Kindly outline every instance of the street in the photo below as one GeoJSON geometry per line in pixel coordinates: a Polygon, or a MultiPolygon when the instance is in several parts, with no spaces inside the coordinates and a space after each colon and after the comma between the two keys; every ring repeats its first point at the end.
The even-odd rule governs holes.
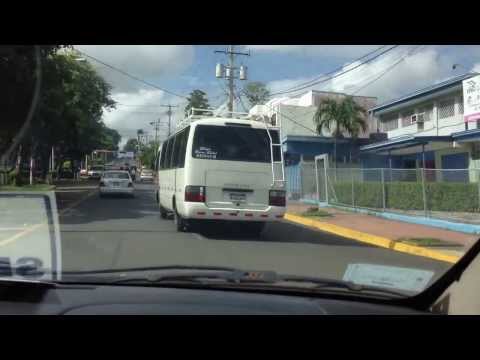
{"type": "Polygon", "coordinates": [[[198,233],[180,233],[175,230],[173,220],[164,220],[160,218],[154,195],[154,184],[136,184],[136,195],[134,199],[120,197],[100,198],[94,186],[68,190],[57,190],[57,201],[60,209],[71,194],[91,195],[60,216],[62,262],[64,271],[108,269],[170,265],[206,265],[235,267],[243,269],[272,270],[280,273],[341,279],[348,265],[354,263],[363,263],[421,269],[435,271],[434,280],[451,266],[447,263],[379,248],[307,228],[284,221],[268,225],[260,238],[240,232],[238,227],[233,228],[226,226],[203,229],[198,233]]]}

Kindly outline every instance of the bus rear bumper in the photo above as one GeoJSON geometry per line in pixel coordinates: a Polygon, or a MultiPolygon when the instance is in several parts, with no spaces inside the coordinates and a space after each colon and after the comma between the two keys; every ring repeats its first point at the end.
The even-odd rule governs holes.
{"type": "Polygon", "coordinates": [[[234,221],[270,222],[282,220],[287,209],[284,207],[269,206],[266,210],[260,210],[228,208],[210,208],[202,203],[185,203],[184,212],[182,216],[187,219],[196,219],[234,221]]]}

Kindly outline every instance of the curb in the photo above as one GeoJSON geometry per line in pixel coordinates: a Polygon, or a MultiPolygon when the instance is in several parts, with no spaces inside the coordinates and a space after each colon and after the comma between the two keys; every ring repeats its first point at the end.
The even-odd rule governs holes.
{"type": "Polygon", "coordinates": [[[332,224],[320,222],[315,220],[305,218],[301,216],[286,213],[283,218],[292,222],[311,227],[327,232],[347,238],[396,251],[429,258],[450,263],[455,263],[461,258],[453,255],[449,255],[436,251],[417,246],[397,242],[390,239],[358,231],[332,224]]]}

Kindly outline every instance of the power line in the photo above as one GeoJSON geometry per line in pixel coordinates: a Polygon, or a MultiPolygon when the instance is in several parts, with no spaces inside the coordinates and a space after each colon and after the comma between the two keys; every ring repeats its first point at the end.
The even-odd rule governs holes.
{"type": "Polygon", "coordinates": [[[297,88],[311,83],[321,79],[325,77],[326,76],[331,75],[354,63],[355,62],[362,60],[367,57],[373,54],[386,47],[388,45],[383,45],[368,53],[352,61],[325,74],[320,75],[319,77],[312,79],[304,83],[298,84],[290,88],[288,88],[284,90],[278,92],[282,92],[297,88]]]}
{"type": "Polygon", "coordinates": [[[122,74],[130,78],[140,82],[144,84],[154,88],[165,92],[178,97],[182,98],[187,99],[187,97],[173,92],[159,86],[151,83],[147,81],[129,73],[125,71],[107,63],[82,51],[75,49],[77,52],[101,64],[122,74]]]}
{"type": "MultiPolygon", "coordinates": [[[[381,74],[358,89],[354,92],[349,95],[352,96],[373,83],[378,80],[400,63],[405,60],[409,56],[411,56],[416,50],[417,52],[421,49],[425,47],[425,45],[421,46],[422,47],[417,46],[412,49],[401,57],[401,58],[384,70],[381,74]]],[[[291,121],[297,125],[317,135],[318,135],[316,131],[312,129],[307,127],[300,123],[296,121],[282,112],[281,116],[291,121]]],[[[266,105],[272,110],[274,108],[270,105],[266,105]]],[[[302,115],[302,116],[307,114],[310,110],[302,115]]]]}
{"type": "Polygon", "coordinates": [[[336,75],[328,77],[325,79],[320,80],[310,84],[306,86],[299,87],[298,89],[287,91],[283,91],[270,94],[270,97],[275,95],[291,93],[292,92],[297,92],[318,84],[326,82],[343,75],[352,71],[374,60],[399,46],[400,45],[395,45],[385,50],[378,54],[364,61],[357,65],[346,70],[336,74],[336,75]]]}
{"type": "MultiPolygon", "coordinates": [[[[367,87],[384,76],[387,72],[391,70],[397,65],[401,62],[407,57],[411,55],[419,46],[416,46],[410,50],[405,53],[402,57],[393,64],[390,66],[376,78],[362,86],[362,87],[354,91],[353,93],[349,94],[345,94],[345,95],[349,96],[348,95],[352,96],[356,94],[360,91],[367,87]]],[[[299,115],[297,116],[302,117],[311,112],[311,109],[310,109],[299,115]]],[[[423,45],[422,48],[424,47],[423,45]]]]}
{"type": "Polygon", "coordinates": [[[356,94],[381,78],[387,73],[391,71],[391,70],[402,62],[409,56],[410,56],[414,53],[416,49],[419,51],[425,47],[425,44],[418,49],[420,47],[418,46],[414,48],[394,63],[383,71],[380,75],[369,82],[363,86],[353,92],[351,95],[355,95],[356,94]]]}

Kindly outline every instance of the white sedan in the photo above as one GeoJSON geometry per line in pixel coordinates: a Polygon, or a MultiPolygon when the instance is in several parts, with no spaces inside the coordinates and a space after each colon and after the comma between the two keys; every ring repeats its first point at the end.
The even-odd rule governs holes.
{"type": "Polygon", "coordinates": [[[100,195],[101,197],[108,194],[125,194],[134,197],[134,189],[133,182],[128,171],[105,171],[102,176],[100,180],[99,187],[100,195]]]}
{"type": "Polygon", "coordinates": [[[153,182],[154,177],[153,176],[153,171],[149,170],[142,170],[141,174],[140,175],[140,182],[145,182],[145,181],[149,182],[153,182]]]}

